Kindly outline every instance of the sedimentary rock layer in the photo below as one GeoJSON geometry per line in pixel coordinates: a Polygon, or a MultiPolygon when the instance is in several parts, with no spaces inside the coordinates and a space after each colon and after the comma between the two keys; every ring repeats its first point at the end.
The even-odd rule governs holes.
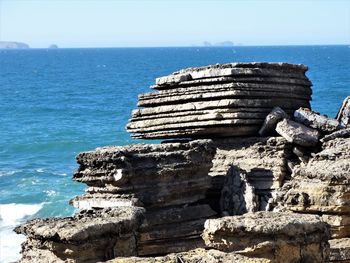
{"type": "Polygon", "coordinates": [[[337,112],[337,117],[336,117],[339,122],[343,125],[347,127],[350,126],[350,96],[348,96],[344,101],[338,113],[337,112]]]}
{"type": "Polygon", "coordinates": [[[227,252],[233,252],[247,256],[270,259],[274,262],[326,262],[329,254],[329,246],[328,242],[329,234],[327,225],[321,221],[319,216],[288,213],[259,212],[255,213],[250,213],[240,216],[225,217],[217,219],[210,219],[206,221],[203,236],[204,241],[208,247],[227,252]]]}
{"type": "Polygon", "coordinates": [[[286,186],[288,189],[284,195],[284,206],[290,210],[297,212],[322,214],[325,221],[331,225],[331,231],[332,237],[346,237],[349,235],[350,209],[350,168],[349,164],[350,156],[350,138],[337,138],[322,144],[322,150],[314,155],[306,165],[301,165],[296,167],[293,172],[293,180],[286,186]]]}
{"type": "Polygon", "coordinates": [[[21,262],[49,262],[50,259],[58,258],[60,260],[73,260],[79,262],[91,262],[104,261],[119,256],[130,256],[136,254],[136,232],[142,221],[142,215],[145,209],[133,207],[125,207],[116,209],[90,210],[79,213],[72,217],[63,218],[37,219],[28,222],[16,228],[16,232],[27,235],[27,240],[23,247],[21,262]]]}
{"type": "Polygon", "coordinates": [[[132,137],[146,139],[187,138],[208,138],[255,135],[269,111],[276,106],[283,107],[289,113],[300,107],[308,108],[311,97],[311,84],[305,75],[307,68],[301,65],[294,65],[283,63],[231,63],[227,64],[187,69],[156,79],[157,85],[151,87],[161,91],[141,94],[139,98],[138,106],[143,108],[133,111],[132,117],[127,125],[128,131],[132,133],[132,137]]]}

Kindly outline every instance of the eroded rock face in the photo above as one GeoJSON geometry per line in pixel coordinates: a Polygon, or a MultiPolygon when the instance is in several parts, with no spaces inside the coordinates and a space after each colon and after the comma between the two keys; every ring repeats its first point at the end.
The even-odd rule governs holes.
{"type": "Polygon", "coordinates": [[[350,223],[349,219],[350,207],[350,138],[337,138],[323,144],[323,150],[318,153],[305,165],[301,165],[296,167],[293,174],[293,178],[284,197],[284,204],[289,210],[297,212],[322,214],[325,221],[331,225],[331,231],[332,237],[347,237],[350,233],[350,223]]]}
{"type": "Polygon", "coordinates": [[[307,215],[290,213],[258,212],[256,213],[249,213],[242,216],[237,216],[225,217],[217,219],[210,219],[206,221],[203,237],[207,246],[216,249],[227,252],[233,252],[250,257],[263,258],[271,260],[273,262],[323,262],[327,261],[329,253],[329,246],[328,242],[329,234],[327,225],[321,221],[320,217],[315,215],[307,215]]]}
{"type": "Polygon", "coordinates": [[[29,221],[14,230],[18,233],[25,234],[27,239],[23,246],[22,255],[24,256],[20,262],[53,262],[63,260],[71,260],[71,262],[91,262],[104,261],[119,256],[130,256],[136,254],[136,238],[137,230],[143,219],[144,209],[135,207],[123,207],[125,208],[95,210],[83,211],[71,217],[63,218],[37,219],[29,221]]]}
{"type": "Polygon", "coordinates": [[[339,122],[346,127],[349,127],[350,123],[350,96],[348,96],[344,101],[336,117],[339,122]]]}
{"type": "Polygon", "coordinates": [[[318,143],[320,135],[320,133],[318,130],[307,127],[305,125],[295,122],[291,120],[284,119],[284,120],[278,123],[276,127],[276,131],[289,142],[292,143],[306,147],[315,147],[318,143]]]}
{"type": "Polygon", "coordinates": [[[229,262],[252,263],[268,263],[272,261],[266,259],[256,258],[252,258],[244,256],[239,254],[231,253],[226,253],[218,250],[212,249],[207,250],[202,248],[198,248],[200,249],[190,250],[190,251],[167,255],[162,257],[154,257],[150,258],[140,257],[133,257],[121,258],[121,257],[108,261],[108,263],[180,263],[184,262],[189,263],[208,263],[229,262]]]}
{"type": "Polygon", "coordinates": [[[231,63],[228,64],[186,69],[161,78],[156,79],[157,85],[151,87],[160,91],[141,94],[139,98],[138,106],[143,108],[133,111],[132,117],[127,126],[128,130],[134,138],[150,139],[183,138],[209,138],[256,135],[267,114],[275,106],[283,107],[288,114],[299,107],[308,107],[311,96],[310,82],[305,75],[306,67],[302,65],[295,65],[284,63],[231,63]]]}
{"type": "Polygon", "coordinates": [[[340,129],[342,128],[342,126],[338,120],[330,118],[324,115],[321,115],[309,109],[300,108],[294,112],[294,118],[297,122],[302,123],[307,126],[318,130],[326,133],[330,133],[340,129]]]}
{"type": "Polygon", "coordinates": [[[285,112],[279,107],[274,107],[271,112],[267,115],[264,121],[263,125],[259,131],[259,134],[262,136],[273,135],[275,132],[276,126],[278,122],[288,118],[289,117],[286,112],[285,112]]]}

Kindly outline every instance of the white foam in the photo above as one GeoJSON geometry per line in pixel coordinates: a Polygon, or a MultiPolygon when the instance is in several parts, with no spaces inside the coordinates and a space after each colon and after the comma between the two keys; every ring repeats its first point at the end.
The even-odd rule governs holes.
{"type": "Polygon", "coordinates": [[[11,203],[13,204],[1,204],[0,207],[0,219],[4,225],[14,225],[18,224],[20,220],[25,218],[26,217],[33,215],[39,211],[42,208],[43,204],[35,204],[31,205],[27,204],[17,204],[11,203]]]}
{"type": "Polygon", "coordinates": [[[4,263],[13,262],[19,260],[21,256],[20,255],[21,245],[25,240],[25,236],[16,234],[13,230],[15,226],[25,221],[28,217],[32,216],[38,212],[42,208],[43,204],[13,204],[1,204],[0,207],[0,263],[4,263]]]}

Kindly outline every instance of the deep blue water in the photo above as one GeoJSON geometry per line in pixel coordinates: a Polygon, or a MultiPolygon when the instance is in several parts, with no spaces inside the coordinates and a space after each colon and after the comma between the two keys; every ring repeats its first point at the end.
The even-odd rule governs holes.
{"type": "MultiPolygon", "coordinates": [[[[138,93],[150,91],[148,86],[154,83],[155,78],[186,67],[201,66],[209,64],[242,61],[257,61],[301,63],[309,66],[308,76],[314,84],[312,105],[313,109],[330,116],[335,115],[343,99],[350,94],[350,48],[346,46],[285,46],[279,47],[190,48],[131,48],[109,49],[0,50],[0,189],[1,239],[9,235],[9,227],[31,216],[64,216],[72,214],[73,210],[68,204],[69,199],[83,192],[84,186],[71,181],[72,172],[76,169],[75,157],[78,152],[93,149],[98,146],[109,145],[124,145],[135,141],[131,139],[124,129],[132,109],[136,107],[138,93]]],[[[15,249],[11,246],[0,250],[0,262],[6,262],[10,256],[3,251],[15,249]]]]}

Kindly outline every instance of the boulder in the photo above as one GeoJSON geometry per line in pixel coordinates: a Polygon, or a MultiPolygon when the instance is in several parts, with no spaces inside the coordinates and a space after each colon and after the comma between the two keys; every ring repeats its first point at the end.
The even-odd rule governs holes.
{"type": "Polygon", "coordinates": [[[316,129],[309,128],[302,124],[292,121],[293,120],[284,119],[284,120],[278,123],[276,127],[276,130],[278,134],[285,138],[288,142],[297,144],[301,146],[308,147],[315,147],[318,143],[320,135],[319,131],[315,130],[316,129]]]}
{"type": "Polygon", "coordinates": [[[312,128],[316,129],[325,133],[331,133],[342,128],[342,126],[338,120],[329,118],[325,115],[321,115],[307,108],[300,108],[294,112],[294,120],[305,125],[312,128]]]}
{"type": "Polygon", "coordinates": [[[279,107],[274,107],[271,112],[267,115],[264,121],[263,125],[259,131],[259,133],[261,136],[265,136],[273,134],[275,132],[276,126],[278,122],[288,118],[288,115],[279,107]]]}

